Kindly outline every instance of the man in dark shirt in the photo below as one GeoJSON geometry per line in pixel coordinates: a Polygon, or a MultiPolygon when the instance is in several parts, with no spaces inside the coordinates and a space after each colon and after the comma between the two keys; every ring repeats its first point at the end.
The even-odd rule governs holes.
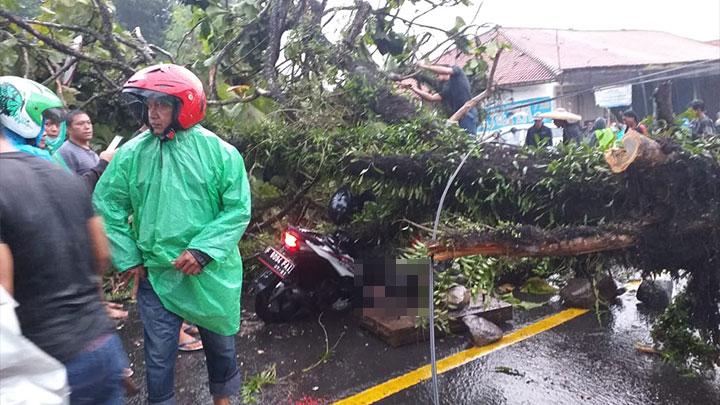
{"type": "Polygon", "coordinates": [[[87,189],[81,180],[52,163],[16,150],[6,139],[0,126],[0,243],[0,262],[12,261],[14,299],[20,304],[16,311],[24,336],[66,366],[72,404],[119,404],[123,402],[122,374],[127,362],[121,343],[102,303],[99,274],[108,260],[108,250],[101,220],[94,214],[87,189]]]}
{"type": "MultiPolygon", "coordinates": [[[[431,71],[436,74],[439,81],[444,83],[440,93],[430,93],[418,87],[416,83],[409,86],[409,88],[426,101],[442,102],[448,113],[451,116],[464,106],[464,104],[472,98],[469,80],[461,68],[457,66],[452,67],[441,65],[434,65],[419,63],[418,67],[431,71]]],[[[477,118],[478,114],[477,109],[473,107],[459,120],[458,125],[465,130],[471,135],[475,136],[477,132],[477,118]]]]}
{"type": "Polygon", "coordinates": [[[705,113],[705,106],[703,100],[696,99],[690,104],[696,118],[691,123],[692,136],[696,138],[701,137],[715,135],[716,133],[716,129],[713,122],[705,113]]]}
{"type": "Polygon", "coordinates": [[[92,122],[87,113],[81,110],[73,110],[67,114],[65,118],[67,127],[68,140],[61,144],[57,152],[62,161],[69,169],[82,177],[85,181],[91,193],[103,173],[114,156],[115,150],[106,150],[101,152],[99,156],[90,148],[90,141],[93,136],[93,127],[92,122]]]}
{"type": "Polygon", "coordinates": [[[541,144],[548,146],[552,145],[552,134],[551,129],[543,125],[543,118],[536,114],[534,117],[534,122],[533,126],[528,129],[526,135],[525,146],[537,146],[541,144]]]}

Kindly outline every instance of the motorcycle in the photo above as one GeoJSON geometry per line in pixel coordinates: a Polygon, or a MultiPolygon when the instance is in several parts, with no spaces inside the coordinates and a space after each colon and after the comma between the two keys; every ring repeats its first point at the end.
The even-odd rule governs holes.
{"type": "MultiPolygon", "coordinates": [[[[354,242],[340,230],[328,235],[295,226],[288,226],[282,233],[279,246],[269,246],[258,256],[258,260],[267,269],[254,281],[250,292],[255,294],[255,310],[258,317],[267,323],[282,323],[304,318],[326,309],[341,312],[352,307],[354,288],[354,242]]],[[[366,192],[358,196],[353,196],[347,187],[342,187],[332,197],[329,208],[329,216],[334,224],[339,225],[350,221],[353,214],[360,211],[366,202],[375,199],[371,192],[366,192]]]]}

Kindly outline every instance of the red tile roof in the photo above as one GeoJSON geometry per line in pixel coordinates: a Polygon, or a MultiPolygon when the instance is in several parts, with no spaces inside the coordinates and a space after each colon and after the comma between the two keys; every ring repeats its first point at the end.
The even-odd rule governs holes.
{"type": "MultiPolygon", "coordinates": [[[[501,86],[519,83],[527,84],[553,81],[556,75],[553,71],[528,54],[516,48],[513,48],[504,52],[498,63],[495,76],[495,82],[501,86]]],[[[458,51],[452,51],[442,56],[436,63],[463,66],[471,59],[469,55],[459,53],[458,51]]]]}
{"type": "MultiPolygon", "coordinates": [[[[495,76],[499,85],[525,84],[553,81],[559,72],[576,69],[663,64],[686,63],[707,60],[718,60],[718,69],[720,73],[720,47],[663,32],[627,30],[613,31],[588,31],[500,27],[497,32],[491,31],[482,35],[477,39],[481,42],[487,42],[497,35],[501,42],[508,42],[512,48],[502,54],[495,76]]],[[[466,55],[457,55],[457,51],[451,51],[442,56],[438,61],[440,63],[464,65],[470,57],[466,55]]]]}

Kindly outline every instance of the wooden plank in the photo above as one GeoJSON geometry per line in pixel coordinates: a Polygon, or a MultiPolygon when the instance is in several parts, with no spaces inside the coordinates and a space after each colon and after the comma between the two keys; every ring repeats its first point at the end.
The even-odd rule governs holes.
{"type": "MultiPolygon", "coordinates": [[[[414,316],[392,316],[384,315],[379,311],[366,311],[365,315],[358,317],[361,325],[392,347],[398,347],[404,345],[425,341],[428,337],[428,331],[416,326],[414,316]]],[[[512,305],[505,303],[494,298],[481,296],[475,299],[465,308],[461,310],[450,312],[450,329],[452,333],[465,333],[466,327],[460,318],[470,315],[481,316],[494,323],[498,324],[512,320],[512,305]]]]}

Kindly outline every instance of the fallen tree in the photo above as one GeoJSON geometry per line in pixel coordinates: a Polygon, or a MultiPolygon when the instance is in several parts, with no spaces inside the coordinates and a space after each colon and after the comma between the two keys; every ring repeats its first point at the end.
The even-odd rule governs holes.
{"type": "MultiPolygon", "coordinates": [[[[682,327],[697,331],[701,340],[710,343],[713,350],[700,345],[696,353],[687,353],[677,347],[685,343],[672,340],[673,333],[656,329],[655,336],[664,341],[670,349],[684,353],[688,356],[709,355],[704,361],[706,365],[720,360],[720,207],[720,166],[717,153],[718,139],[710,140],[714,147],[703,150],[681,145],[669,139],[656,141],[631,131],[624,140],[624,147],[608,151],[605,158],[618,181],[606,182],[601,186],[611,189],[611,194],[629,208],[614,211],[606,210],[607,215],[602,221],[585,225],[570,225],[554,229],[541,229],[530,226],[491,227],[485,230],[466,232],[451,232],[445,235],[441,242],[430,246],[430,252],[437,261],[472,255],[515,257],[559,257],[607,254],[619,263],[642,269],[646,277],[667,271],[676,276],[688,276],[688,286],[681,302],[689,323],[682,327]]],[[[590,204],[588,214],[592,217],[592,209],[598,209],[598,204],[590,204]]],[[[685,339],[692,339],[691,333],[681,336],[685,339]]]]}
{"type": "MultiPolygon", "coordinates": [[[[667,272],[676,277],[688,277],[684,301],[686,317],[683,325],[708,346],[715,359],[720,351],[720,281],[717,264],[720,260],[720,137],[692,140],[680,131],[670,137],[653,139],[629,133],[623,149],[613,150],[607,154],[586,146],[560,146],[554,150],[513,147],[495,144],[476,145],[463,135],[427,122],[418,122],[410,126],[355,129],[348,132],[313,134],[301,131],[289,136],[305,140],[301,150],[323,150],[326,161],[339,162],[340,172],[327,174],[327,179],[352,183],[358,191],[370,187],[378,197],[378,201],[357,217],[346,229],[361,239],[376,240],[376,245],[385,246],[407,226],[422,234],[422,228],[407,224],[426,224],[431,220],[447,180],[457,167],[465,151],[475,148],[458,174],[447,200],[443,233],[439,243],[430,247],[437,260],[469,255],[548,258],[567,262],[574,274],[592,275],[615,264],[641,269],[645,276],[652,277],[667,272]]],[[[319,157],[301,152],[295,147],[265,156],[255,150],[250,156],[272,173],[287,172],[299,167],[314,167],[319,157]]],[[[665,338],[666,347],[682,347],[684,343],[665,338]]],[[[697,355],[685,352],[685,358],[697,355]]]]}

